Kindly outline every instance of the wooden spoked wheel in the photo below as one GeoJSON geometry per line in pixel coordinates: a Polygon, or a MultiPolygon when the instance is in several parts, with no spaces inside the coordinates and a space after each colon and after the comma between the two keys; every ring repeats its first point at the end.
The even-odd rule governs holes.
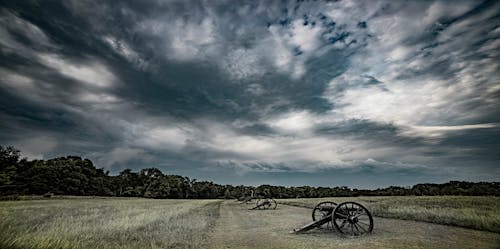
{"type": "Polygon", "coordinates": [[[367,234],[372,232],[373,228],[373,219],[371,214],[365,207],[358,203],[354,202],[345,202],[338,205],[335,209],[333,213],[332,220],[333,224],[338,231],[343,234],[350,236],[358,236],[367,234]]]}
{"type": "Polygon", "coordinates": [[[258,199],[256,203],[256,205],[258,208],[259,209],[276,209],[277,205],[277,203],[274,199],[268,198],[264,198],[266,199],[258,199]]]}
{"type": "MultiPolygon", "coordinates": [[[[326,217],[331,216],[335,209],[337,205],[335,202],[327,201],[323,202],[321,202],[316,205],[313,210],[312,215],[312,220],[314,221],[318,221],[326,217]]],[[[321,226],[329,229],[333,229],[333,225],[331,221],[328,222],[321,226]]]]}

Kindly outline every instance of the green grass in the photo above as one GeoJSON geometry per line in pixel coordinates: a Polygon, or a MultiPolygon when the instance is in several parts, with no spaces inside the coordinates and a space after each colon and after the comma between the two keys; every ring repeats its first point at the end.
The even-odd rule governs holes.
{"type": "Polygon", "coordinates": [[[397,196],[393,197],[357,197],[335,198],[316,198],[294,199],[283,199],[279,200],[280,203],[311,208],[321,201],[333,201],[339,203],[345,201],[356,201],[366,206],[374,216],[411,220],[422,221],[439,224],[451,225],[500,233],[500,197],[480,197],[458,196],[397,196]]]}
{"type": "Polygon", "coordinates": [[[214,225],[218,215],[219,200],[168,200],[99,198],[95,199],[72,198],[68,199],[25,201],[10,201],[0,202],[0,248],[38,248],[131,248],[202,248],[205,241],[206,232],[214,225]]]}

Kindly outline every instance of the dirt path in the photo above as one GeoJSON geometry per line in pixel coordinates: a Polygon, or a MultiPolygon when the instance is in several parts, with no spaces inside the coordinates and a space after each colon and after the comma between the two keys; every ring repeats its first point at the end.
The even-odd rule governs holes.
{"type": "Polygon", "coordinates": [[[309,209],[283,205],[279,205],[276,210],[248,210],[253,205],[242,205],[232,201],[224,201],[220,207],[220,216],[215,225],[214,229],[208,237],[209,248],[351,248],[444,248],[448,249],[455,248],[500,248],[500,234],[420,222],[399,220],[395,219],[375,218],[374,222],[375,226],[372,234],[361,238],[345,238],[336,232],[316,229],[304,234],[289,234],[291,230],[309,222],[311,213],[309,209]]]}

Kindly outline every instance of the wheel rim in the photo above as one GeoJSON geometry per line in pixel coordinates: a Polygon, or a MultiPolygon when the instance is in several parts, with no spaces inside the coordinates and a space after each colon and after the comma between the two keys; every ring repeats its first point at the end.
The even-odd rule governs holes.
{"type": "Polygon", "coordinates": [[[370,213],[365,207],[360,204],[353,202],[346,202],[338,205],[335,209],[332,219],[333,223],[335,227],[340,233],[351,236],[358,236],[373,232],[373,221],[372,217],[370,213]]]}
{"type": "Polygon", "coordinates": [[[261,204],[264,202],[264,199],[258,199],[256,204],[258,207],[258,209],[264,209],[264,205],[261,204]]]}
{"type": "Polygon", "coordinates": [[[277,203],[274,199],[270,199],[271,203],[270,209],[271,208],[272,209],[276,209],[277,205],[277,203]]]}
{"type": "MultiPolygon", "coordinates": [[[[312,220],[315,221],[321,220],[323,218],[332,214],[333,211],[337,205],[335,202],[327,201],[323,202],[321,202],[314,207],[312,214],[312,220]]],[[[332,229],[333,227],[332,222],[330,221],[325,224],[321,226],[326,228],[328,229],[332,229]]]]}

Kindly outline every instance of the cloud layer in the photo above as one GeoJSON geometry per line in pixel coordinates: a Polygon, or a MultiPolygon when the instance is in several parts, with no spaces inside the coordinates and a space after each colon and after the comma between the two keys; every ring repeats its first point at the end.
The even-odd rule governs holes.
{"type": "Polygon", "coordinates": [[[77,154],[85,156],[115,173],[124,168],[158,167],[168,172],[227,183],[301,185],[343,185],[367,187],[411,184],[424,181],[469,180],[499,180],[500,117],[499,18],[500,4],[494,1],[418,2],[370,1],[303,2],[251,1],[235,4],[229,1],[126,1],[120,2],[84,1],[2,3],[0,23],[0,143],[16,145],[31,158],[77,154]]]}

